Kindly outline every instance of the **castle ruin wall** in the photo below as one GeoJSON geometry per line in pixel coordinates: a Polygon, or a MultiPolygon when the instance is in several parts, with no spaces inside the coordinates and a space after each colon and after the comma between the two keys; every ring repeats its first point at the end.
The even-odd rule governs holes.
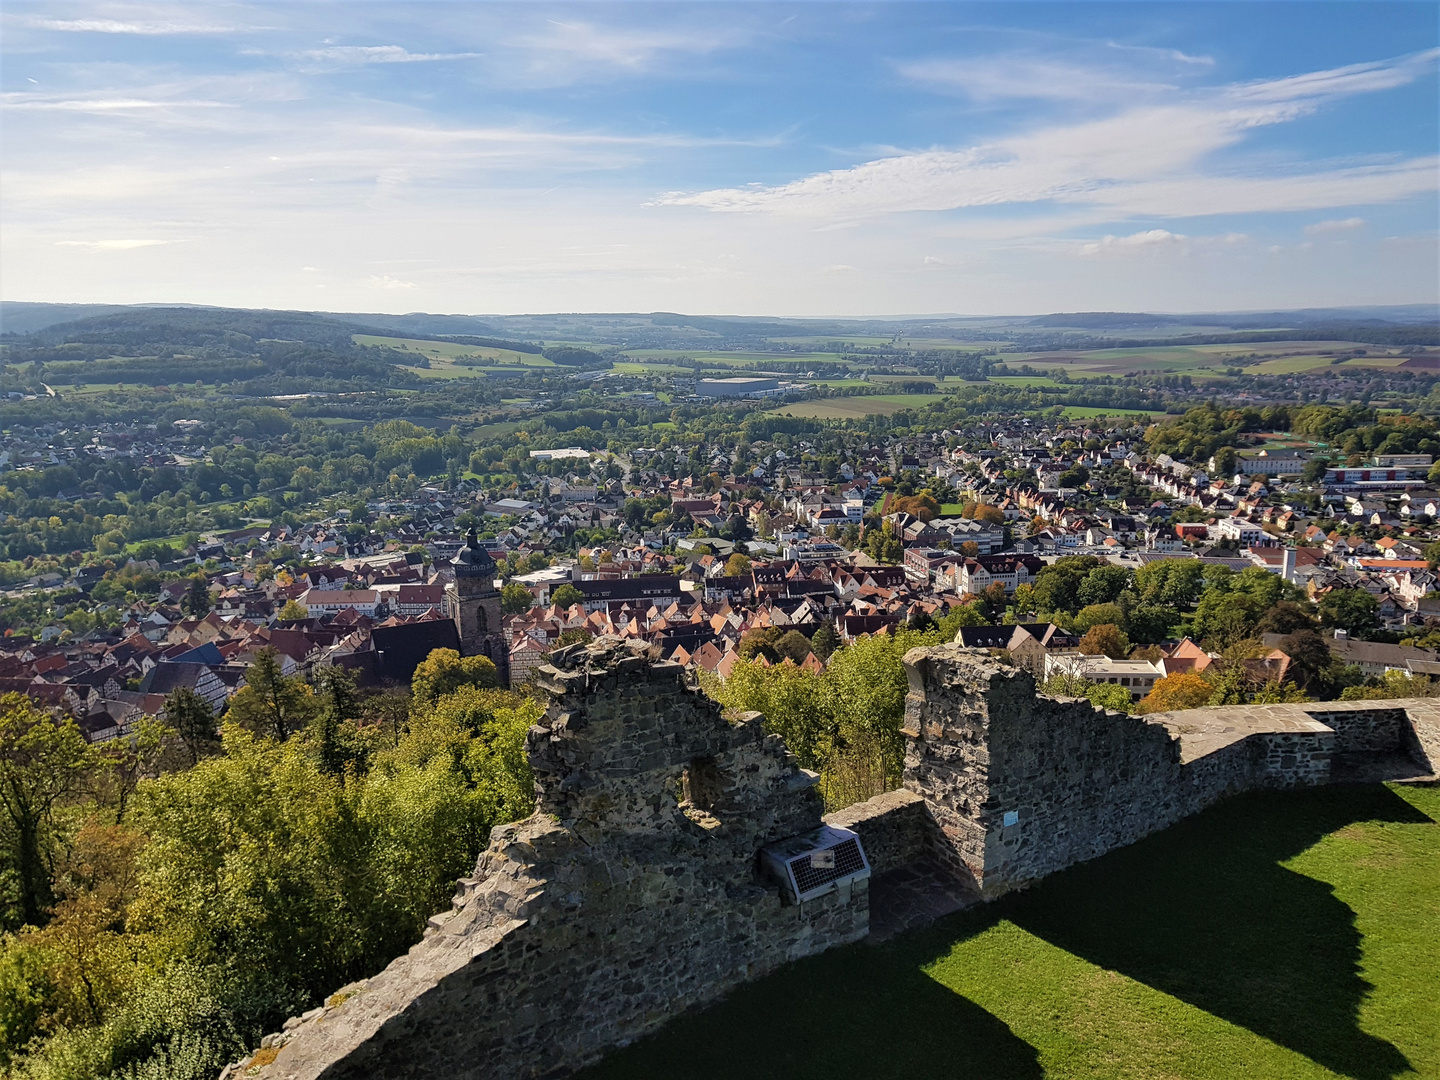
{"type": "Polygon", "coordinates": [[[496,828],[472,878],[461,881],[452,910],[431,920],[425,939],[377,976],[342,991],[262,1044],[261,1055],[232,1074],[301,1080],[378,1080],[436,1077],[482,1080],[564,1074],[654,1029],[679,1011],[711,1001],[785,963],[863,937],[868,929],[868,895],[863,877],[801,904],[786,903],[777,884],[760,876],[756,852],[764,845],[820,828],[821,806],[812,775],[798,768],[778,737],[765,735],[758,713],[727,720],[717,705],[684,683],[682,668],[605,640],[589,648],[556,651],[556,665],[539,669],[551,703],[528,737],[537,788],[537,811],[524,821],[496,828]]]}

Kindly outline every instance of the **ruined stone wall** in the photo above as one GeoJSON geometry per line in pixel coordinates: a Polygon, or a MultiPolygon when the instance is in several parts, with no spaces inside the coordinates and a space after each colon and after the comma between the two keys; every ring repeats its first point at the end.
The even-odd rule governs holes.
{"type": "Polygon", "coordinates": [[[1026,671],[997,664],[982,652],[951,645],[912,650],[905,659],[910,684],[904,732],[908,739],[904,787],[924,798],[938,828],[932,835],[934,857],[989,898],[1134,841],[1204,808],[1223,796],[1258,787],[1304,786],[1328,781],[1335,735],[1329,728],[1289,706],[1276,709],[1221,709],[1137,717],[1095,708],[1088,701],[1037,696],[1033,677],[1026,671]]]}
{"type": "Polygon", "coordinates": [[[1304,709],[1308,715],[1332,728],[1336,736],[1334,750],[1339,753],[1374,752],[1393,752],[1401,749],[1403,740],[1402,732],[1408,725],[1405,708],[1392,707],[1389,703],[1367,702],[1364,707],[1351,708],[1331,707],[1338,703],[1329,703],[1304,709]]]}
{"type": "Polygon", "coordinates": [[[904,731],[908,739],[905,786],[928,800],[942,837],[937,855],[986,895],[996,895],[1067,865],[1093,857],[1171,822],[1181,813],[1179,749],[1167,731],[1144,720],[1094,708],[1088,702],[1036,696],[1033,677],[1026,671],[1000,666],[982,654],[952,645],[913,651],[904,659],[912,678],[904,731]]]}
{"type": "Polygon", "coordinates": [[[552,702],[528,738],[539,803],[530,819],[496,829],[472,879],[461,882],[452,911],[434,919],[425,939],[380,974],[333,997],[331,1003],[268,1038],[255,1075],[289,1080],[559,1076],[661,1025],[666,1019],[790,961],[863,936],[869,927],[865,881],[798,906],[783,903],[777,886],[757,875],[759,847],[819,827],[821,806],[810,775],[798,768],[777,737],[765,735],[758,714],[727,722],[715,704],[684,684],[681,666],[649,659],[612,640],[564,651],[539,674],[552,702]]]}
{"type": "Polygon", "coordinates": [[[935,825],[924,799],[910,790],[901,789],[875,796],[868,800],[827,815],[824,820],[829,825],[854,831],[858,834],[873,872],[878,874],[917,862],[928,857],[935,825]]]}

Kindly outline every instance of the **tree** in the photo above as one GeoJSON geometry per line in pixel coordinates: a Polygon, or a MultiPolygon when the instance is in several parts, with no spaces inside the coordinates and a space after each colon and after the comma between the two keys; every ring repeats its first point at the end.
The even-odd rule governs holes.
{"type": "Polygon", "coordinates": [[[736,553],[730,556],[725,565],[725,577],[741,577],[750,575],[752,571],[752,562],[746,554],[736,553]]]}
{"type": "Polygon", "coordinates": [[[176,732],[186,749],[193,766],[202,757],[219,749],[219,741],[215,715],[208,702],[188,687],[178,687],[165,700],[165,722],[176,732]]]}
{"type": "Polygon", "coordinates": [[[1116,600],[1131,582],[1131,572],[1123,567],[1108,564],[1095,567],[1089,572],[1080,583],[1076,596],[1077,602],[1082,606],[1094,604],[1110,603],[1116,600]]]}
{"type": "Polygon", "coordinates": [[[1315,484],[1323,480],[1326,471],[1330,466],[1330,462],[1322,457],[1314,457],[1304,465],[1301,472],[1301,480],[1308,484],[1315,484]]]}
{"type": "Polygon", "coordinates": [[[1079,641],[1079,650],[1084,656],[1104,655],[1112,659],[1124,659],[1129,652],[1130,644],[1127,637],[1116,625],[1107,623],[1092,626],[1079,641]]]}
{"type": "Polygon", "coordinates": [[[893,513],[908,513],[926,522],[934,519],[940,513],[940,504],[931,494],[923,492],[917,495],[903,496],[895,500],[889,511],[893,513]]]}
{"type": "Polygon", "coordinates": [[[311,739],[316,758],[322,771],[343,778],[346,767],[362,759],[363,755],[354,736],[354,721],[360,714],[355,676],[347,669],[331,665],[318,669],[315,676],[317,707],[311,726],[311,739]]]}
{"type": "Polygon", "coordinates": [[[1236,474],[1239,463],[1238,455],[1233,447],[1222,446],[1213,454],[1214,472],[1221,477],[1230,477],[1236,474]]]}
{"type": "Polygon", "coordinates": [[[1209,704],[1214,688],[1203,678],[1195,674],[1182,672],[1167,676],[1157,681],[1148,695],[1137,704],[1136,711],[1142,713],[1191,709],[1209,704]]]}
{"type": "Polygon", "coordinates": [[[1293,634],[1298,631],[1310,629],[1313,625],[1313,620],[1309,613],[1295,601],[1281,600],[1268,610],[1257,625],[1257,633],[1293,634]]]}
{"type": "Polygon", "coordinates": [[[1084,486],[1090,478],[1089,470],[1083,466],[1078,465],[1061,473],[1057,481],[1057,486],[1061,488],[1078,488],[1084,486]]]}
{"type": "Polygon", "coordinates": [[[823,662],[828,660],[841,644],[839,636],[830,622],[826,621],[821,624],[811,639],[811,647],[817,658],[823,662]]]}
{"type": "Polygon", "coordinates": [[[1322,596],[1318,604],[1320,618],[1324,625],[1343,629],[1351,633],[1359,633],[1377,628],[1379,624],[1378,615],[1378,602],[1372,594],[1361,588],[1333,587],[1322,596]]]}
{"type": "Polygon", "coordinates": [[[211,599],[206,579],[202,576],[197,574],[190,579],[182,601],[182,609],[184,613],[192,617],[199,618],[207,614],[211,608],[211,599]]]}
{"type": "Polygon", "coordinates": [[[309,618],[309,609],[297,600],[292,598],[283,605],[277,616],[279,621],[301,621],[309,618]]]}
{"type": "Polygon", "coordinates": [[[57,721],[37,710],[27,697],[13,693],[0,696],[0,820],[4,825],[4,855],[13,879],[20,923],[38,926],[44,923],[53,900],[52,873],[59,840],[55,811],[64,801],[82,792],[91,782],[98,759],[72,720],[57,721]]]}
{"type": "Polygon", "coordinates": [[[1328,681],[1327,676],[1334,661],[1329,646],[1325,639],[1311,629],[1305,629],[1290,634],[1281,641],[1280,648],[1290,659],[1288,673],[1300,688],[1307,690],[1312,688],[1325,689],[1328,681]]]}
{"type": "Polygon", "coordinates": [[[535,602],[534,596],[522,585],[511,583],[503,586],[501,590],[502,612],[507,615],[517,615],[529,610],[535,602]]]}
{"type": "Polygon", "coordinates": [[[567,583],[562,585],[551,593],[550,600],[553,605],[563,609],[567,609],[577,604],[583,604],[585,600],[585,594],[573,584],[567,583]]]}
{"type": "Polygon", "coordinates": [[[493,662],[484,656],[462,657],[455,649],[436,649],[415,669],[411,685],[415,709],[423,710],[432,707],[440,697],[456,692],[462,686],[473,686],[479,688],[496,688],[499,684],[498,672],[493,662]]]}
{"type": "Polygon", "coordinates": [[[245,685],[231,698],[228,715],[231,719],[254,734],[283,741],[307,724],[314,714],[316,705],[311,689],[300,676],[283,676],[277,652],[267,648],[258,651],[245,676],[245,685]]]}

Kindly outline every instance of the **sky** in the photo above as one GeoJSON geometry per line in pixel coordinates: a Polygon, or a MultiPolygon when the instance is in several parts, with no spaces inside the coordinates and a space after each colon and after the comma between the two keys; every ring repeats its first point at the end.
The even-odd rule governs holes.
{"type": "Polygon", "coordinates": [[[671,311],[793,316],[990,315],[1088,310],[1211,311],[1436,302],[1440,293],[1440,3],[570,4],[343,2],[127,4],[7,0],[0,14],[0,291],[4,300],[113,303],[168,302],[333,311],[442,312],[671,311]]]}

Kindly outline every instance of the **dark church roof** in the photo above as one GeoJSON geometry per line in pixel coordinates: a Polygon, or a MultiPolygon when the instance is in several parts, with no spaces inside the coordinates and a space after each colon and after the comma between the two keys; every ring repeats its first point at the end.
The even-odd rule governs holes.
{"type": "Polygon", "coordinates": [[[440,648],[460,650],[460,639],[454,622],[448,618],[407,623],[395,626],[376,626],[371,631],[371,640],[376,656],[376,672],[380,678],[401,683],[409,683],[417,666],[427,658],[432,650],[440,648]]]}
{"type": "Polygon", "coordinates": [[[480,546],[473,526],[468,532],[466,545],[461,548],[451,563],[457,576],[493,578],[496,572],[496,566],[490,554],[480,546]]]}

